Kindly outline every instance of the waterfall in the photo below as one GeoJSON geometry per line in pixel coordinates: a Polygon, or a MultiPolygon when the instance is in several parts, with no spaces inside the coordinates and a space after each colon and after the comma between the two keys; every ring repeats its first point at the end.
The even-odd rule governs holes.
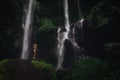
{"type": "Polygon", "coordinates": [[[29,47],[29,37],[30,31],[31,21],[33,8],[34,2],[34,0],[29,0],[28,8],[25,4],[24,9],[24,11],[26,15],[22,18],[24,18],[23,21],[22,25],[24,29],[23,43],[22,52],[21,59],[28,59],[29,47]]]}
{"type": "MultiPolygon", "coordinates": [[[[72,46],[73,44],[74,48],[79,49],[81,49],[78,45],[75,39],[75,31],[76,27],[82,28],[83,24],[84,18],[82,18],[77,22],[73,24],[73,28],[71,24],[70,26],[69,19],[69,11],[68,4],[68,0],[64,0],[64,12],[65,24],[64,28],[60,27],[58,27],[58,32],[57,30],[58,37],[57,38],[58,42],[57,47],[57,56],[58,58],[56,70],[61,69],[63,68],[62,64],[64,60],[64,56],[65,44],[64,44],[66,40],[67,40],[72,43],[72,46]]],[[[80,14],[80,11],[79,12],[80,14]]]]}
{"type": "Polygon", "coordinates": [[[68,0],[64,0],[64,10],[65,24],[65,31],[62,31],[62,28],[59,27],[58,30],[58,39],[57,37],[58,40],[57,53],[58,58],[57,67],[56,69],[62,69],[62,64],[64,57],[64,44],[65,40],[69,38],[68,34],[69,36],[70,27],[69,20],[69,16],[68,11],[69,13],[68,6],[68,0]]]}

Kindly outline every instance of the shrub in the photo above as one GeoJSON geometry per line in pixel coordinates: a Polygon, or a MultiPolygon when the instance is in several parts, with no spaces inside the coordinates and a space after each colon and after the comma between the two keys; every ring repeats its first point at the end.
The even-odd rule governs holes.
{"type": "Polygon", "coordinates": [[[5,75],[7,74],[7,70],[6,70],[5,66],[8,62],[8,60],[6,59],[1,61],[0,62],[0,80],[5,80],[5,75]]]}
{"type": "Polygon", "coordinates": [[[7,59],[2,60],[0,61],[0,65],[5,65],[10,61],[7,59]]]}
{"type": "Polygon", "coordinates": [[[73,68],[70,72],[70,74],[65,77],[64,80],[105,80],[108,78],[106,77],[107,71],[107,66],[106,62],[104,62],[98,59],[94,58],[88,58],[84,59],[78,60],[73,68]]]}
{"type": "MultiPolygon", "coordinates": [[[[54,69],[52,65],[50,64],[45,63],[44,61],[39,61],[41,62],[37,61],[32,61],[32,64],[36,67],[40,74],[40,75],[43,79],[44,80],[56,80],[56,74],[54,69]]],[[[42,79],[41,78],[41,80],[42,80],[42,79]]]]}
{"type": "Polygon", "coordinates": [[[39,26],[39,30],[38,28],[39,32],[47,32],[55,30],[57,27],[53,24],[52,20],[45,18],[46,19],[41,19],[41,24],[42,24],[40,28],[39,26]]]}

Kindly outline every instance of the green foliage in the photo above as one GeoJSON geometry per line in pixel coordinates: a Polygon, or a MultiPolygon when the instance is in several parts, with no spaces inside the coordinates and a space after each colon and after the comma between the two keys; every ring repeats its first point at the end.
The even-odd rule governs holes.
{"type": "Polygon", "coordinates": [[[34,27],[35,25],[34,29],[35,27],[38,32],[38,34],[42,32],[49,32],[55,30],[56,28],[55,24],[53,23],[55,19],[53,16],[55,15],[53,15],[51,16],[52,13],[50,8],[48,7],[49,5],[46,6],[46,5],[38,0],[39,1],[36,1],[35,11],[34,16],[34,22],[33,20],[34,23],[34,27]]]}
{"type": "Polygon", "coordinates": [[[120,14],[120,6],[117,4],[120,2],[114,1],[104,0],[100,2],[95,6],[91,9],[89,15],[87,16],[87,20],[89,20],[90,24],[89,22],[89,27],[94,28],[101,28],[99,27],[103,26],[108,23],[111,18],[117,14],[120,14]]]}
{"type": "Polygon", "coordinates": [[[5,60],[0,61],[0,65],[5,65],[10,61],[7,59],[3,59],[5,60]]]}
{"type": "MultiPolygon", "coordinates": [[[[105,1],[101,2],[93,8],[91,9],[90,13],[87,17],[87,19],[88,19],[90,23],[89,26],[92,27],[99,28],[99,27],[104,25],[107,24],[107,23],[109,19],[106,15],[106,12],[105,14],[103,10],[105,5],[104,2],[105,1]]],[[[107,10],[106,8],[105,11],[107,10]]]]}
{"type": "Polygon", "coordinates": [[[98,59],[94,58],[88,58],[84,59],[78,60],[72,70],[71,70],[69,75],[67,76],[66,77],[64,80],[106,80],[107,79],[106,75],[107,67],[108,65],[104,62],[98,59]]]}
{"type": "MultiPolygon", "coordinates": [[[[91,14],[87,16],[87,17],[89,21],[90,22],[89,27],[92,27],[99,28],[99,27],[104,25],[107,24],[108,20],[108,18],[98,14],[98,15],[91,14]]],[[[94,13],[94,12],[93,11],[93,13],[94,13]]]]}
{"type": "Polygon", "coordinates": [[[38,28],[39,30],[39,32],[48,32],[53,30],[57,28],[56,27],[52,22],[52,20],[48,19],[44,18],[46,19],[41,19],[41,23],[42,25],[38,28]]]}
{"type": "Polygon", "coordinates": [[[32,61],[31,63],[37,68],[42,75],[43,77],[44,75],[44,80],[56,80],[56,74],[54,69],[52,65],[50,64],[45,63],[44,61],[39,61],[41,62],[37,61],[32,61]]]}
{"type": "Polygon", "coordinates": [[[5,78],[6,70],[4,66],[0,64],[0,80],[5,80],[5,78]]]}
{"type": "Polygon", "coordinates": [[[104,50],[105,52],[109,52],[113,50],[111,49],[118,49],[113,51],[117,52],[118,51],[120,53],[120,43],[114,42],[116,43],[108,43],[104,44],[104,50]],[[119,48],[117,48],[118,46],[119,48]]]}
{"type": "Polygon", "coordinates": [[[44,69],[53,70],[54,69],[52,65],[48,64],[43,61],[38,62],[40,61],[32,61],[32,64],[37,68],[42,69],[40,70],[44,69]]]}
{"type": "Polygon", "coordinates": [[[7,70],[6,70],[5,66],[8,62],[10,60],[5,59],[5,60],[0,61],[0,80],[5,80],[5,75],[7,74],[7,70]]]}
{"type": "Polygon", "coordinates": [[[45,15],[49,15],[47,14],[49,11],[43,4],[38,1],[36,1],[35,10],[35,17],[38,16],[39,18],[43,18],[45,15]]]}
{"type": "Polygon", "coordinates": [[[119,65],[120,52],[120,43],[118,42],[114,42],[112,43],[108,43],[104,44],[104,48],[103,46],[104,52],[104,56],[105,54],[107,61],[108,59],[109,64],[113,65],[112,66],[112,68],[114,68],[118,70],[119,70],[120,64],[119,65]]]}
{"type": "Polygon", "coordinates": [[[53,13],[49,11],[51,11],[48,7],[49,5],[46,6],[46,5],[38,0],[37,2],[36,0],[35,11],[34,15],[34,19],[33,23],[34,21],[34,25],[37,31],[38,29],[38,32],[45,32],[43,31],[47,32],[53,30],[55,27],[53,23],[53,15],[51,19],[51,13],[53,13]]]}

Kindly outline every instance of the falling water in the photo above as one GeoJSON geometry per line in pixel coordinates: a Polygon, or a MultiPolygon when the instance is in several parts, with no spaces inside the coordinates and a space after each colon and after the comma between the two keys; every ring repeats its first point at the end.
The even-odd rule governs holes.
{"type": "Polygon", "coordinates": [[[28,8],[26,5],[24,8],[25,13],[26,15],[25,14],[26,18],[24,17],[25,20],[23,21],[22,25],[24,29],[24,33],[23,42],[23,46],[22,49],[23,47],[22,52],[21,59],[28,59],[28,55],[29,51],[28,46],[29,48],[29,37],[30,29],[31,21],[32,13],[33,9],[32,11],[33,8],[34,0],[29,0],[29,3],[28,8]]]}
{"type": "Polygon", "coordinates": [[[64,10],[65,24],[65,31],[62,31],[62,28],[59,27],[58,30],[58,40],[57,53],[58,57],[57,68],[55,69],[62,69],[62,64],[64,57],[64,44],[65,40],[69,38],[68,33],[69,35],[70,27],[69,20],[68,7],[68,0],[64,0],[64,10]]]}
{"type": "Polygon", "coordinates": [[[69,15],[68,4],[68,0],[64,0],[64,10],[65,24],[65,29],[64,29],[60,27],[58,29],[58,33],[57,31],[58,37],[57,38],[58,42],[57,49],[57,53],[58,59],[57,66],[56,70],[61,69],[62,69],[62,64],[64,60],[64,53],[65,45],[64,44],[66,40],[70,41],[74,47],[74,48],[79,49],[80,49],[80,48],[77,43],[75,39],[75,28],[78,27],[82,28],[83,24],[84,18],[82,18],[77,22],[72,25],[75,27],[71,28],[71,26],[69,22],[69,15]]]}

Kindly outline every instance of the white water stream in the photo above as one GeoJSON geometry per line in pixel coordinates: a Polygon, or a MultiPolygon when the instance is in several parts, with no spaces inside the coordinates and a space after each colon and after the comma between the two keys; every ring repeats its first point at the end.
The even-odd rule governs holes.
{"type": "Polygon", "coordinates": [[[24,31],[23,44],[23,48],[22,46],[23,49],[22,50],[21,59],[28,59],[29,49],[29,38],[30,30],[31,22],[32,18],[31,20],[33,8],[34,2],[34,0],[29,0],[28,8],[27,5],[24,9],[24,10],[26,13],[25,17],[26,15],[26,17],[24,21],[26,21],[22,23],[23,29],[24,27],[24,31]]]}
{"type": "Polygon", "coordinates": [[[69,16],[68,0],[64,0],[64,13],[65,23],[65,27],[64,25],[65,30],[62,29],[64,28],[59,27],[58,30],[57,34],[58,34],[57,40],[58,40],[57,50],[57,54],[58,60],[56,70],[62,69],[63,68],[62,64],[64,60],[64,53],[65,45],[64,44],[66,40],[69,40],[75,48],[79,48],[80,50],[80,48],[76,42],[75,39],[75,31],[76,25],[79,25],[81,29],[83,25],[84,18],[80,19],[74,26],[71,31],[71,28],[70,30],[69,16]]]}

